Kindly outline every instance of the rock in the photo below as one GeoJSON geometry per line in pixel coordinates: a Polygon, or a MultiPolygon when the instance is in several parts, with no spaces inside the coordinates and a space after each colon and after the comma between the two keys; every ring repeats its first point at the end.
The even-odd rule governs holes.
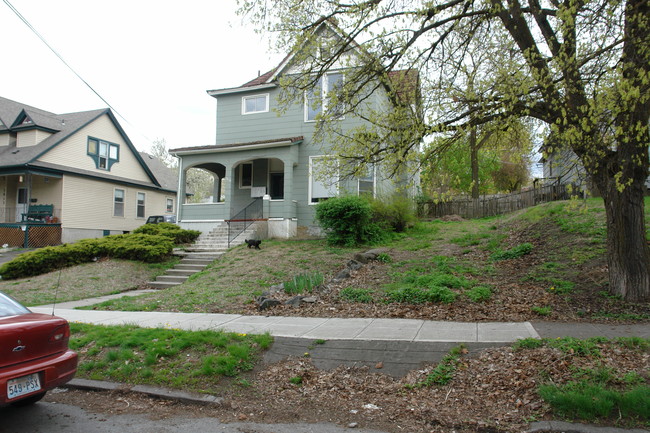
{"type": "Polygon", "coordinates": [[[342,280],[347,279],[351,277],[350,271],[349,269],[345,269],[341,271],[334,277],[334,280],[342,280]]]}
{"type": "Polygon", "coordinates": [[[269,288],[270,293],[275,293],[284,291],[284,283],[279,283],[281,284],[274,285],[269,288]]]}
{"type": "Polygon", "coordinates": [[[348,424],[348,428],[356,428],[358,427],[358,423],[354,422],[348,424]]]}
{"type": "Polygon", "coordinates": [[[347,268],[354,271],[355,270],[357,270],[363,267],[363,262],[360,262],[356,260],[350,260],[346,265],[347,268]]]}
{"type": "Polygon", "coordinates": [[[264,299],[258,306],[258,311],[262,311],[267,309],[281,304],[281,301],[274,299],[264,299]]]}
{"type": "Polygon", "coordinates": [[[294,307],[299,307],[304,297],[299,295],[291,298],[284,302],[286,306],[287,305],[290,305],[294,307]]]}
{"type": "Polygon", "coordinates": [[[259,305],[260,304],[265,300],[268,298],[268,294],[262,294],[262,295],[257,297],[256,299],[256,303],[259,305]]]}
{"type": "Polygon", "coordinates": [[[389,252],[388,251],[388,249],[384,248],[375,248],[377,249],[372,249],[365,252],[365,254],[374,256],[373,259],[374,259],[380,254],[389,252]]]}
{"type": "Polygon", "coordinates": [[[356,261],[365,264],[374,259],[376,256],[369,255],[366,253],[356,253],[353,260],[351,261],[356,261]]]}
{"type": "Polygon", "coordinates": [[[302,300],[303,303],[316,303],[317,301],[317,297],[312,296],[310,297],[303,297],[302,300]]]}

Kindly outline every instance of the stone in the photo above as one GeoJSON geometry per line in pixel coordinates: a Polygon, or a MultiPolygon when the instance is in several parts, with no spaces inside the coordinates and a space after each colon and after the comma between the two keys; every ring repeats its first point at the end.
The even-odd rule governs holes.
{"type": "Polygon", "coordinates": [[[358,423],[354,422],[348,424],[348,428],[356,428],[358,427],[358,423]]]}
{"type": "Polygon", "coordinates": [[[375,248],[377,249],[372,249],[365,252],[365,254],[374,256],[373,257],[374,260],[379,254],[380,254],[389,252],[388,251],[388,249],[384,248],[375,248]]]}
{"type": "Polygon", "coordinates": [[[352,261],[356,261],[360,263],[365,264],[374,259],[377,256],[372,256],[365,253],[356,253],[352,261]]]}
{"type": "Polygon", "coordinates": [[[347,279],[351,277],[350,271],[349,269],[345,269],[341,271],[334,277],[334,280],[342,280],[347,279]]]}
{"type": "Polygon", "coordinates": [[[274,285],[269,288],[269,290],[271,293],[275,293],[279,292],[284,291],[284,283],[279,283],[281,284],[274,285]]]}
{"type": "Polygon", "coordinates": [[[303,303],[316,303],[317,301],[317,297],[312,296],[310,297],[304,297],[302,300],[303,303]]]}
{"type": "Polygon", "coordinates": [[[257,297],[256,300],[256,301],[258,305],[262,303],[264,300],[268,299],[268,294],[262,294],[262,295],[257,297]]]}
{"type": "Polygon", "coordinates": [[[357,270],[363,267],[363,262],[360,262],[356,260],[350,260],[346,265],[347,268],[354,271],[355,270],[357,270]]]}
{"type": "Polygon", "coordinates": [[[274,299],[264,299],[258,306],[258,310],[262,311],[267,309],[281,304],[281,301],[274,299]]]}
{"type": "Polygon", "coordinates": [[[294,307],[299,307],[304,297],[299,295],[291,298],[284,302],[285,305],[290,305],[294,307]]]}

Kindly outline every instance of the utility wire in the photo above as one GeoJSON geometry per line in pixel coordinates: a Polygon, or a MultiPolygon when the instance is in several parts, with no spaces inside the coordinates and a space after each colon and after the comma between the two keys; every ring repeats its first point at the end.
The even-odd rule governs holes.
{"type": "Polygon", "coordinates": [[[97,96],[116,114],[132,127],[133,125],[123,116],[103,97],[77,72],[69,65],[66,61],[46,40],[29,22],[8,0],[3,0],[4,2],[25,25],[60,59],[67,68],[71,71],[97,96]]]}

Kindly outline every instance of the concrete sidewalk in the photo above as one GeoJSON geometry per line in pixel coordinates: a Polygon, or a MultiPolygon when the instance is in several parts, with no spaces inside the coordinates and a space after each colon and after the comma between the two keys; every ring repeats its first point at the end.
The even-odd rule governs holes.
{"type": "MultiPolygon", "coordinates": [[[[315,318],[272,316],[245,316],[233,314],[183,313],[163,312],[136,312],[81,310],[58,307],[54,311],[56,315],[63,317],[70,321],[105,325],[132,324],[145,327],[154,327],[191,330],[221,330],[240,333],[268,333],[272,336],[330,340],[379,340],[383,341],[477,343],[507,343],[523,338],[539,338],[540,336],[529,322],[510,322],[506,323],[488,322],[471,323],[434,321],[407,319],[337,318],[315,318]]],[[[52,306],[30,307],[33,312],[52,314],[52,306]]]]}

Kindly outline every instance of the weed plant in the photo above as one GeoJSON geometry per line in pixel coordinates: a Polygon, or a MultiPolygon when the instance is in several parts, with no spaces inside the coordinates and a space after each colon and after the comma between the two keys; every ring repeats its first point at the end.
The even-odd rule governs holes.
{"type": "Polygon", "coordinates": [[[374,291],[370,289],[364,289],[347,287],[340,290],[339,295],[342,299],[350,302],[365,303],[372,303],[374,300],[373,296],[374,291]]]}
{"type": "Polygon", "coordinates": [[[311,274],[300,274],[296,276],[291,280],[284,283],[284,289],[286,293],[290,295],[294,295],[304,293],[311,293],[314,289],[323,284],[324,278],[321,273],[313,273],[311,274]]]}
{"type": "Polygon", "coordinates": [[[530,243],[522,243],[508,250],[504,250],[498,249],[490,256],[492,260],[498,261],[499,260],[505,260],[519,258],[523,256],[531,253],[533,249],[533,245],[530,243]]]}
{"type": "Polygon", "coordinates": [[[451,381],[460,363],[461,356],[467,350],[463,344],[453,348],[433,369],[424,380],[413,385],[406,386],[409,388],[413,388],[430,387],[435,385],[440,386],[445,385],[451,381]]]}

